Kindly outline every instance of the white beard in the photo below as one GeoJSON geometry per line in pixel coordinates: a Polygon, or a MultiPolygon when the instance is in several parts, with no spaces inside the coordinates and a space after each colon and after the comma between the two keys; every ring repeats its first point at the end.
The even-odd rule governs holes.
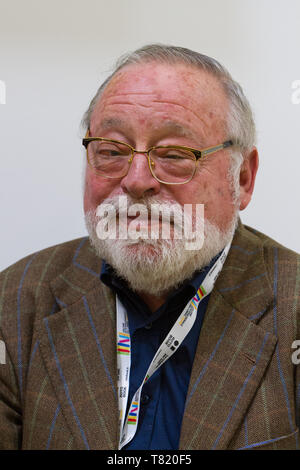
{"type": "MultiPolygon", "coordinates": [[[[96,210],[90,211],[85,214],[85,220],[91,243],[97,255],[111,265],[119,276],[126,280],[131,289],[138,292],[146,292],[157,297],[161,296],[176,288],[184,281],[191,278],[195,272],[202,269],[209,264],[214,257],[232,240],[238,221],[238,211],[235,207],[234,216],[226,231],[222,231],[216,226],[206,220],[204,226],[204,242],[200,250],[186,250],[185,245],[186,239],[141,239],[137,240],[127,239],[99,239],[96,233],[96,227],[99,219],[96,215],[96,210]]],[[[165,204],[165,201],[160,201],[154,197],[148,197],[147,200],[137,201],[144,204],[149,208],[154,203],[165,204]]],[[[118,196],[105,200],[102,204],[109,203],[117,206],[118,196]]],[[[137,202],[127,196],[129,206],[137,202]]],[[[177,204],[173,200],[172,205],[177,204]]]]}

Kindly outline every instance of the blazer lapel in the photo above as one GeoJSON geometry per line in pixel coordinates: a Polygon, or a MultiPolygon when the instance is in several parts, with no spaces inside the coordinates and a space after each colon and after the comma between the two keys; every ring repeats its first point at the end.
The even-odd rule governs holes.
{"type": "Polygon", "coordinates": [[[235,432],[242,422],[247,410],[273,354],[277,340],[273,334],[255,323],[272,308],[272,294],[267,278],[266,268],[263,257],[263,247],[258,238],[239,224],[228,256],[210,298],[200,335],[192,371],[181,432],[180,449],[226,449],[235,432]]]}
{"type": "Polygon", "coordinates": [[[118,417],[116,373],[116,346],[113,340],[116,336],[115,325],[115,304],[113,296],[108,288],[100,281],[99,276],[101,268],[101,262],[93,252],[88,242],[83,243],[74,258],[71,266],[52,283],[51,287],[57,302],[61,308],[59,312],[45,317],[40,325],[40,342],[42,354],[51,380],[63,413],[71,431],[75,438],[79,449],[116,449],[118,440],[118,417]]]}

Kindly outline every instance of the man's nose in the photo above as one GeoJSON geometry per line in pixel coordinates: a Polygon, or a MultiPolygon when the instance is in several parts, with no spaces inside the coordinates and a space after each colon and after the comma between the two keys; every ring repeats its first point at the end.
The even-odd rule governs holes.
{"type": "Polygon", "coordinates": [[[150,170],[148,162],[148,158],[146,152],[135,152],[127,175],[123,178],[121,182],[121,186],[124,192],[136,198],[140,198],[146,195],[152,195],[157,194],[160,190],[160,184],[153,176],[150,170]]]}

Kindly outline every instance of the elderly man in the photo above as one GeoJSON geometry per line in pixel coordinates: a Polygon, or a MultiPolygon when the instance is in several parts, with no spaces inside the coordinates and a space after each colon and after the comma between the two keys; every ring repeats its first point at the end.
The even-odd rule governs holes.
{"type": "MultiPolygon", "coordinates": [[[[0,366],[0,448],[8,449],[298,449],[299,445],[299,371],[293,357],[293,343],[299,336],[299,256],[261,233],[242,225],[238,215],[250,202],[258,166],[258,154],[254,145],[255,129],[250,107],[240,87],[220,64],[211,58],[180,47],[149,45],[120,60],[115,71],[99,89],[84,118],[87,133],[83,141],[87,151],[84,206],[89,237],[52,247],[21,260],[1,274],[1,337],[6,347],[6,363],[0,366]],[[186,236],[176,237],[176,215],[187,205],[204,207],[204,240],[198,248],[187,249],[186,236]],[[150,216],[138,217],[144,207],[148,210],[158,204],[165,209],[172,207],[175,212],[169,220],[169,238],[162,237],[162,230],[168,221],[161,215],[155,220],[159,236],[145,237],[152,222],[150,216]],[[117,229],[115,239],[103,235],[98,227],[109,207],[113,207],[114,227],[127,232],[127,238],[117,229]],[[129,237],[127,229],[135,223],[136,237],[129,237]],[[128,212],[120,210],[120,200],[127,203],[128,212]]],[[[200,232],[203,226],[193,212],[188,220],[200,232]]]]}

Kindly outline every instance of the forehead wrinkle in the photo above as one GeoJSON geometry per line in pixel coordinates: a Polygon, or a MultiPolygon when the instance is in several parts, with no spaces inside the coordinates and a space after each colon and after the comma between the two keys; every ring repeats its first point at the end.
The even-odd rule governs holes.
{"type": "MultiPolygon", "coordinates": [[[[191,108],[177,102],[174,102],[168,101],[168,104],[175,105],[173,106],[178,106],[193,114],[196,119],[201,121],[204,125],[207,125],[207,123],[204,118],[198,114],[192,109],[191,108]]],[[[153,100],[157,103],[161,103],[163,104],[166,103],[162,100],[153,100]]]]}
{"type": "MultiPolygon", "coordinates": [[[[155,123],[149,126],[153,131],[166,133],[169,132],[179,136],[187,137],[188,138],[195,137],[194,133],[189,129],[177,122],[172,120],[167,120],[160,124],[155,123]]],[[[122,130],[128,128],[128,123],[125,121],[117,117],[112,117],[110,118],[104,118],[99,124],[103,130],[107,130],[121,128],[122,130]]]]}
{"type": "MultiPolygon", "coordinates": [[[[123,105],[139,107],[146,109],[150,107],[155,103],[159,107],[162,105],[168,105],[181,108],[188,112],[195,119],[202,124],[202,130],[200,133],[202,138],[213,125],[212,119],[210,116],[209,109],[204,111],[204,115],[200,115],[192,106],[187,106],[177,101],[160,99],[155,93],[138,93],[124,93],[112,94],[104,99],[105,103],[111,108],[112,114],[115,106],[123,105]],[[149,104],[135,102],[131,102],[130,97],[135,94],[140,95],[154,96],[149,104]],[[122,102],[120,99],[122,97],[122,102]]],[[[199,139],[200,135],[196,134],[188,127],[184,126],[180,123],[168,118],[168,112],[170,116],[170,110],[164,109],[162,108],[161,110],[157,109],[158,113],[167,116],[158,125],[149,123],[149,126],[155,130],[161,130],[161,132],[172,132],[177,135],[188,138],[195,138],[199,139]]],[[[122,130],[126,131],[130,130],[128,120],[127,120],[112,116],[104,119],[96,124],[98,126],[106,130],[122,130]]],[[[214,114],[213,122],[220,122],[225,130],[226,120],[220,111],[214,114]]]]}
{"type": "MultiPolygon", "coordinates": [[[[147,109],[153,105],[153,103],[157,103],[159,105],[169,105],[181,108],[194,115],[194,117],[202,122],[204,126],[208,124],[204,116],[199,115],[196,111],[189,107],[177,101],[171,100],[170,98],[162,99],[158,95],[157,93],[149,92],[140,92],[127,90],[123,92],[113,93],[112,94],[110,89],[107,93],[109,95],[104,97],[104,101],[110,106],[119,105],[136,106],[147,109]],[[140,103],[133,101],[132,103],[130,97],[134,98],[136,96],[145,97],[153,97],[149,103],[140,103]]],[[[221,119],[223,122],[224,117],[219,114],[214,119],[221,119]]],[[[209,110],[206,111],[209,113],[209,110]]],[[[220,113],[223,114],[223,112],[220,113]]]]}
{"type": "MultiPolygon", "coordinates": [[[[194,118],[202,122],[204,126],[207,126],[207,123],[205,119],[190,108],[183,105],[177,102],[167,101],[154,99],[151,103],[147,104],[126,102],[109,103],[112,108],[115,104],[116,106],[123,105],[146,108],[146,109],[151,108],[152,104],[155,103],[166,105],[176,106],[180,107],[193,114],[194,118]]],[[[127,127],[127,121],[122,120],[118,118],[110,118],[102,120],[100,124],[105,126],[105,129],[109,129],[113,127],[120,127],[124,128],[127,127]]],[[[169,120],[170,124],[169,126],[167,125],[171,131],[177,131],[179,135],[190,137],[192,136],[192,132],[180,124],[173,121],[169,120]]]]}
{"type": "Polygon", "coordinates": [[[121,99],[120,103],[124,102],[122,100],[126,99],[126,104],[130,98],[141,97],[153,97],[153,102],[157,96],[157,94],[152,92],[140,92],[127,90],[123,92],[124,93],[120,92],[115,93],[110,90],[108,90],[106,94],[103,95],[102,101],[110,103],[116,101],[117,101],[118,104],[121,99]]]}
{"type": "Polygon", "coordinates": [[[156,96],[158,95],[154,92],[148,91],[150,92],[144,91],[139,91],[141,92],[134,90],[127,90],[123,92],[113,93],[108,93],[108,98],[116,97],[116,98],[124,96],[136,96],[134,95],[141,96],[156,96]]]}

